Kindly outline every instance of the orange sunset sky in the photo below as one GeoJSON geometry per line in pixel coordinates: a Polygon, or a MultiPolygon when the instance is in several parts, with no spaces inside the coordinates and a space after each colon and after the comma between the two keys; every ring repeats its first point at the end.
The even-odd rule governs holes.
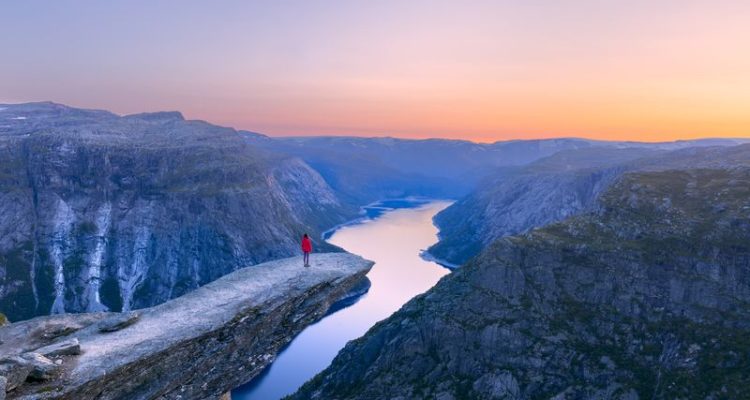
{"type": "Polygon", "coordinates": [[[273,135],[343,135],[456,138],[483,141],[571,136],[605,139],[655,141],[704,137],[750,137],[750,1],[424,1],[161,1],[30,1],[0,4],[0,103],[50,100],[75,106],[108,109],[121,114],[157,110],[180,110],[188,117],[273,135]]]}

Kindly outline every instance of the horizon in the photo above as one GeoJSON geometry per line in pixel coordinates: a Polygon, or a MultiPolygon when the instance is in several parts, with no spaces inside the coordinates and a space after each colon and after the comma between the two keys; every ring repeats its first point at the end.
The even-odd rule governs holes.
{"type": "Polygon", "coordinates": [[[426,141],[433,140],[469,142],[476,144],[489,144],[531,141],[577,140],[597,142],[658,144],[663,143],[673,143],[712,140],[729,140],[750,141],[750,137],[730,137],[726,136],[704,137],[698,137],[690,139],[678,139],[662,141],[634,140],[600,139],[577,136],[556,136],[540,138],[506,139],[502,139],[491,141],[479,141],[468,138],[454,137],[404,137],[385,135],[375,136],[340,134],[286,135],[274,135],[263,132],[219,124],[208,120],[187,118],[181,110],[171,109],[144,111],[127,114],[118,113],[111,110],[96,108],[84,108],[49,100],[41,101],[17,102],[18,103],[0,102],[0,106],[9,106],[31,104],[50,104],[75,109],[108,112],[120,117],[124,117],[141,114],[166,113],[179,113],[187,121],[196,121],[231,129],[257,134],[271,138],[301,139],[312,138],[344,138],[367,139],[390,139],[414,141],[426,141]]]}
{"type": "Polygon", "coordinates": [[[10,102],[0,101],[0,106],[34,104],[50,104],[75,109],[108,112],[120,117],[142,114],[163,113],[179,113],[187,121],[196,121],[231,129],[257,134],[271,138],[301,139],[310,138],[346,138],[369,139],[389,139],[419,141],[437,140],[450,141],[460,141],[478,144],[488,144],[530,141],[575,140],[598,142],[611,142],[652,144],[715,140],[745,140],[750,141],[750,137],[710,136],[698,137],[687,139],[679,138],[671,140],[634,140],[602,139],[579,136],[553,136],[536,138],[506,139],[501,139],[490,141],[482,141],[459,137],[447,137],[427,136],[423,137],[413,136],[402,136],[382,135],[376,136],[344,134],[275,135],[260,131],[221,124],[209,120],[186,117],[183,111],[175,109],[167,109],[129,113],[125,114],[102,108],[92,108],[80,107],[49,100],[38,100],[40,101],[16,102],[10,102]]]}
{"type": "Polygon", "coordinates": [[[714,2],[678,1],[601,4],[592,0],[572,5],[534,4],[519,1],[462,3],[425,1],[368,3],[292,2],[281,4],[229,2],[220,7],[194,2],[87,2],[70,5],[46,0],[7,4],[0,9],[0,41],[10,62],[0,64],[0,102],[12,103],[50,100],[81,108],[110,110],[120,115],[176,108],[188,118],[276,136],[333,136],[459,139],[482,143],[512,140],[579,138],[590,140],[658,142],[715,138],[750,138],[750,27],[746,25],[750,4],[728,0],[714,2]]]}

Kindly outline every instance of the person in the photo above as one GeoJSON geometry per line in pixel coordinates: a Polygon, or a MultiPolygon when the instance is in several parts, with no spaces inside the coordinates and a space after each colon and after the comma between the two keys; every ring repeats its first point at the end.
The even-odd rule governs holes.
{"type": "Polygon", "coordinates": [[[307,233],[305,233],[302,238],[301,246],[304,256],[303,255],[304,265],[305,267],[309,267],[309,256],[312,251],[312,243],[307,233]]]}

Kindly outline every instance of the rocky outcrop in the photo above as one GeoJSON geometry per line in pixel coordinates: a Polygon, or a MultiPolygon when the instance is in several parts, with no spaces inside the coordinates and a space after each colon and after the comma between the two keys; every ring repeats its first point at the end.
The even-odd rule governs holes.
{"type": "Polygon", "coordinates": [[[601,192],[614,182],[621,174],[635,167],[632,161],[661,153],[646,149],[622,149],[590,148],[582,150],[563,152],[521,168],[498,170],[492,178],[487,179],[473,192],[436,215],[434,222],[440,229],[440,241],[427,250],[432,256],[456,265],[462,264],[500,237],[523,233],[531,229],[564,219],[591,209],[601,192]]]}
{"type": "Polygon", "coordinates": [[[256,375],[275,358],[276,352],[306,326],[323,316],[332,304],[364,281],[372,263],[357,256],[344,253],[313,254],[310,268],[304,268],[300,257],[274,261],[238,270],[174,300],[133,313],[85,313],[41,317],[0,328],[1,371],[6,363],[17,363],[8,368],[8,394],[11,399],[201,399],[216,398],[256,375]]]}
{"type": "Polygon", "coordinates": [[[306,384],[293,399],[349,399],[372,398],[409,399],[488,399],[571,398],[604,399],[745,398],[750,384],[750,295],[750,167],[738,165],[727,168],[628,173],[603,193],[593,211],[521,235],[500,239],[467,264],[445,278],[429,292],[412,300],[399,311],[344,348],[328,369],[306,384]]]}
{"type": "MultiPolygon", "coordinates": [[[[321,231],[356,216],[356,209],[341,202],[323,179],[302,160],[250,146],[243,133],[197,121],[187,121],[178,113],[142,114],[122,117],[103,111],[82,110],[50,103],[4,105],[0,117],[0,310],[13,322],[39,315],[67,312],[125,311],[151,306],[179,296],[238,268],[298,253],[298,239],[305,231],[318,238],[321,231]]],[[[326,252],[336,249],[321,240],[316,247],[326,252]]]]}
{"type": "Polygon", "coordinates": [[[625,172],[693,168],[697,167],[720,168],[750,164],[750,147],[729,141],[675,142],[676,150],[664,151],[673,147],[666,144],[626,148],[592,147],[578,150],[564,151],[522,167],[495,171],[492,177],[485,180],[470,194],[435,216],[435,223],[440,229],[440,241],[429,249],[429,253],[436,258],[457,265],[464,263],[498,238],[522,233],[591,210],[597,203],[598,197],[625,172]],[[707,144],[724,144],[717,147],[701,147],[707,144]],[[692,145],[696,147],[678,148],[692,145]]]}

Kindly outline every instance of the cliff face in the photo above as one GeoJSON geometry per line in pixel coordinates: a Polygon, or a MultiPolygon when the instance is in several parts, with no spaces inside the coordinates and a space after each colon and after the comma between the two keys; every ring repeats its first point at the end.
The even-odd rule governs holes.
{"type": "Polygon", "coordinates": [[[522,233],[591,210],[597,203],[598,197],[625,172],[691,168],[697,167],[716,168],[750,164],[750,148],[746,145],[732,145],[712,147],[701,147],[702,142],[695,142],[693,147],[669,151],[662,150],[667,145],[655,145],[647,147],[619,148],[594,147],[570,151],[561,151],[551,156],[522,167],[495,171],[491,178],[485,180],[471,193],[437,215],[434,222],[440,229],[440,241],[428,250],[435,257],[459,265],[465,262],[498,238],[522,233]]]}
{"type": "MultiPolygon", "coordinates": [[[[298,239],[304,231],[316,238],[321,230],[354,216],[354,208],[343,205],[322,178],[301,160],[251,147],[239,132],[198,121],[185,121],[179,113],[157,113],[121,117],[102,111],[80,110],[49,103],[4,106],[0,117],[0,195],[0,309],[12,322],[49,313],[134,309],[154,305],[183,294],[236,269],[272,259],[294,255],[298,250],[298,239]]],[[[322,241],[315,246],[320,250],[334,249],[322,241]]]]}
{"type": "Polygon", "coordinates": [[[624,172],[635,167],[629,164],[632,160],[659,153],[653,150],[593,148],[561,153],[520,168],[500,170],[480,184],[477,189],[436,216],[435,223],[441,229],[439,242],[430,248],[429,252],[438,258],[457,265],[462,264],[500,237],[523,233],[531,229],[564,219],[588,210],[594,205],[599,194],[624,172]]]}
{"type": "Polygon", "coordinates": [[[154,307],[127,313],[90,313],[40,317],[0,328],[0,367],[13,385],[9,398],[62,399],[194,399],[215,398],[255,376],[274,359],[277,351],[309,324],[322,317],[331,305],[365,280],[372,263],[357,256],[344,253],[315,254],[308,269],[303,267],[301,257],[278,260],[235,271],[186,295],[154,307]],[[33,364],[30,370],[23,366],[33,364]]]}
{"type": "Polygon", "coordinates": [[[466,399],[527,398],[663,399],[680,398],[744,398],[750,383],[750,340],[750,168],[739,166],[731,168],[629,173],[603,193],[594,211],[518,236],[498,240],[468,264],[442,280],[435,288],[408,303],[403,309],[370,330],[364,337],[350,343],[326,370],[303,387],[294,397],[300,399],[411,398],[466,399]]]}

